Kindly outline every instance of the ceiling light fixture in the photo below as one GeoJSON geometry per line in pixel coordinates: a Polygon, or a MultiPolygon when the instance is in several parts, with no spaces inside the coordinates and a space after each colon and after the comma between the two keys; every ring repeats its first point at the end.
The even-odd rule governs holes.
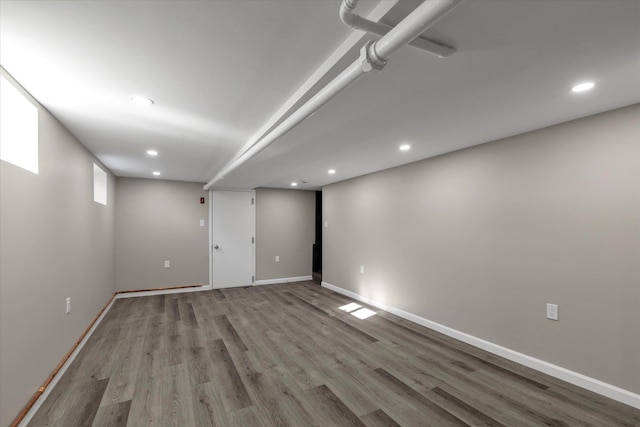
{"type": "Polygon", "coordinates": [[[137,95],[135,95],[130,97],[130,99],[135,105],[143,107],[148,106],[154,105],[154,101],[149,98],[137,95]]]}
{"type": "Polygon", "coordinates": [[[154,171],[153,174],[155,176],[159,176],[162,174],[158,171],[154,171]]]}
{"type": "Polygon", "coordinates": [[[292,187],[296,187],[298,185],[297,182],[292,182],[291,185],[292,187]]]}
{"type": "Polygon", "coordinates": [[[404,145],[400,145],[399,149],[402,151],[406,151],[410,150],[411,146],[408,144],[402,144],[404,145]]]}
{"type": "Polygon", "coordinates": [[[330,174],[335,174],[336,172],[336,170],[334,169],[329,169],[328,172],[330,174]]]}
{"type": "Polygon", "coordinates": [[[577,93],[583,92],[587,91],[591,89],[595,86],[595,83],[590,81],[591,82],[584,82],[576,85],[572,88],[572,92],[577,93]]]}
{"type": "Polygon", "coordinates": [[[156,156],[158,155],[158,151],[154,150],[147,150],[146,153],[150,156],[156,156]]]}

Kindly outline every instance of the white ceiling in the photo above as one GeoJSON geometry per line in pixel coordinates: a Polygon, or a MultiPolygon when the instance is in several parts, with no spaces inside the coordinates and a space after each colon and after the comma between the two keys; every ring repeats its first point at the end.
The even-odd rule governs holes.
{"type": "MultiPolygon", "coordinates": [[[[329,70],[311,90],[300,94],[304,100],[354,59],[366,38],[342,25],[338,17],[339,0],[171,1],[0,1],[0,64],[118,176],[151,178],[153,169],[162,171],[162,179],[207,182],[279,112],[291,111],[282,105],[324,64],[329,70]],[[155,106],[138,108],[128,98],[137,93],[153,98],[155,106]],[[149,158],[144,151],[153,148],[161,152],[157,158],[149,158]],[[352,48],[340,47],[349,38],[352,48]]],[[[402,47],[382,72],[367,75],[328,103],[311,117],[216,185],[230,188],[287,187],[294,181],[308,181],[297,188],[317,189],[326,184],[581,117],[640,102],[640,1],[610,0],[503,1],[466,0],[424,35],[455,45],[459,52],[444,60],[410,47],[402,47]],[[597,85],[590,93],[574,94],[569,90],[575,83],[592,79],[597,85]],[[409,152],[397,151],[403,141],[413,145],[409,152]],[[327,175],[329,167],[337,169],[336,175],[327,175]]],[[[392,9],[382,20],[394,25],[420,2],[403,0],[392,8],[394,2],[361,1],[356,12],[364,15],[392,9]]]]}

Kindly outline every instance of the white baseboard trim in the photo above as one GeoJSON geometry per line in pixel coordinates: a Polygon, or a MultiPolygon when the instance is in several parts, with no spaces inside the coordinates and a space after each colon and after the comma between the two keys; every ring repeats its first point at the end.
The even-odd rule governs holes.
{"type": "Polygon", "coordinates": [[[437,323],[397,308],[370,299],[350,291],[323,281],[321,285],[326,288],[383,310],[461,341],[554,377],[636,408],[640,410],[640,395],[579,373],[510,349],[437,323]]]}
{"type": "Polygon", "coordinates": [[[295,282],[306,281],[312,280],[312,276],[303,276],[283,278],[263,280],[256,280],[254,283],[255,286],[274,284],[287,283],[295,282]]]}
{"type": "Polygon", "coordinates": [[[113,298],[107,307],[106,307],[82,340],[61,368],[53,378],[43,393],[38,398],[17,427],[26,427],[45,401],[58,382],[92,335],[95,330],[100,324],[104,317],[110,310],[116,298],[113,298]]]}
{"type": "Polygon", "coordinates": [[[191,287],[168,289],[164,290],[162,289],[150,291],[129,292],[123,293],[117,293],[115,298],[117,299],[138,297],[170,294],[183,293],[205,291],[212,290],[212,288],[209,284],[196,287],[191,287]]]}

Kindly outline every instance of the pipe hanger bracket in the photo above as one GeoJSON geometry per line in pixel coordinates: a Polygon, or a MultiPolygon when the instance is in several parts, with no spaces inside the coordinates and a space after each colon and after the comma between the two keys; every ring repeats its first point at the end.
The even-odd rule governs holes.
{"type": "Polygon", "coordinates": [[[372,71],[380,71],[387,65],[387,61],[383,59],[379,56],[375,50],[375,41],[369,41],[362,47],[360,53],[360,57],[362,61],[362,68],[365,73],[368,73],[372,71]]]}

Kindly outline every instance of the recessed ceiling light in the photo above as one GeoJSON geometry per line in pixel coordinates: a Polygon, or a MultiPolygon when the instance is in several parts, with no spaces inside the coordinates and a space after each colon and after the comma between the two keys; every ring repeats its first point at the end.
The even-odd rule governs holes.
{"type": "Polygon", "coordinates": [[[158,171],[154,171],[153,174],[155,176],[159,176],[162,174],[158,171]]]}
{"type": "Polygon", "coordinates": [[[149,106],[154,104],[154,101],[148,98],[142,96],[136,95],[130,97],[130,99],[135,105],[140,106],[149,106]]]}
{"type": "Polygon", "coordinates": [[[571,90],[576,93],[587,91],[591,89],[595,86],[595,82],[584,82],[574,86],[571,90]]]}
{"type": "Polygon", "coordinates": [[[292,182],[291,185],[292,187],[296,187],[298,185],[297,182],[292,182]]]}
{"type": "Polygon", "coordinates": [[[155,150],[147,150],[146,153],[150,156],[157,156],[158,154],[159,153],[155,150]]]}
{"type": "Polygon", "coordinates": [[[335,174],[336,172],[336,170],[334,169],[329,169],[328,172],[330,174],[335,174]]]}
{"type": "Polygon", "coordinates": [[[399,149],[402,151],[406,151],[410,150],[411,146],[408,144],[404,144],[400,145],[399,149]]]}

